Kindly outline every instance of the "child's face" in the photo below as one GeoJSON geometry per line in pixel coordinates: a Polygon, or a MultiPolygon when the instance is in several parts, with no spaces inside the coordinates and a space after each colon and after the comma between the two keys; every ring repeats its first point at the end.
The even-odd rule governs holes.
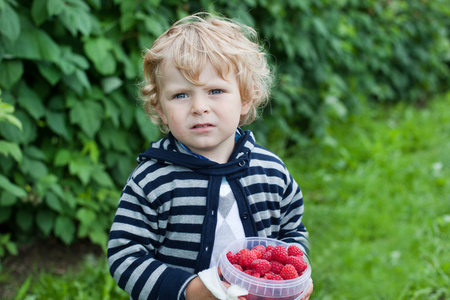
{"type": "Polygon", "coordinates": [[[160,90],[158,112],[163,121],[169,128],[172,134],[192,151],[220,163],[226,163],[233,150],[235,142],[235,130],[239,126],[240,116],[249,112],[250,104],[242,104],[239,87],[234,73],[230,72],[224,81],[211,65],[207,65],[198,78],[205,85],[194,85],[185,78],[176,67],[169,63],[163,69],[163,83],[160,90]]]}

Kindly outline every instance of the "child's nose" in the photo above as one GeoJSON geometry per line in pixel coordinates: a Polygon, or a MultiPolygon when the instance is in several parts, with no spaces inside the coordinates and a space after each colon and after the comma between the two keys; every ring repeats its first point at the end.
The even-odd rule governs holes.
{"type": "Polygon", "coordinates": [[[191,112],[194,114],[199,114],[208,113],[210,109],[209,106],[207,97],[196,95],[197,96],[192,96],[191,101],[191,112]]]}

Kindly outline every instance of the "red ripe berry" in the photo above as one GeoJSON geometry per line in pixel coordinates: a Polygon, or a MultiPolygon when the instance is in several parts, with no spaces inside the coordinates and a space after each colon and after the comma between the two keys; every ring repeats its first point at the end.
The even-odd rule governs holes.
{"type": "Polygon", "coordinates": [[[241,271],[243,271],[242,267],[238,264],[233,264],[234,267],[241,271]]]}
{"type": "Polygon", "coordinates": [[[261,257],[266,251],[266,250],[265,246],[261,245],[258,245],[252,248],[252,252],[253,251],[255,250],[260,252],[261,253],[261,257]]]}
{"type": "Polygon", "coordinates": [[[231,264],[238,264],[239,262],[237,255],[234,255],[230,250],[226,255],[227,258],[231,264]]]}
{"type": "Polygon", "coordinates": [[[262,257],[262,253],[258,250],[252,249],[251,252],[255,253],[255,254],[258,260],[259,259],[262,257]]]}
{"type": "Polygon", "coordinates": [[[252,276],[254,272],[253,270],[245,270],[244,273],[245,273],[252,276]]]}
{"type": "Polygon", "coordinates": [[[271,251],[276,247],[272,245],[268,245],[267,247],[266,245],[266,251],[271,251]]]}
{"type": "Polygon", "coordinates": [[[259,273],[249,269],[250,270],[245,270],[244,273],[248,274],[248,275],[259,278],[261,277],[259,273]]]}
{"type": "Polygon", "coordinates": [[[281,277],[286,280],[297,278],[299,276],[294,266],[289,264],[286,264],[281,271],[280,274],[281,277]]]}
{"type": "Polygon", "coordinates": [[[262,256],[261,258],[266,260],[268,261],[272,261],[272,251],[266,251],[262,256]]]}
{"type": "Polygon", "coordinates": [[[285,265],[277,261],[271,261],[270,263],[271,265],[271,269],[269,270],[276,274],[279,274],[284,266],[285,265]]]}
{"type": "Polygon", "coordinates": [[[273,280],[283,280],[283,279],[279,274],[275,274],[272,279],[273,280]]]}
{"type": "Polygon", "coordinates": [[[302,251],[297,245],[290,245],[288,248],[288,255],[291,256],[303,256],[303,252],[302,251]]]}
{"type": "Polygon", "coordinates": [[[240,265],[245,269],[250,268],[252,263],[255,259],[257,259],[256,253],[248,249],[243,249],[240,251],[241,255],[239,262],[240,265]]]}
{"type": "Polygon", "coordinates": [[[252,269],[256,272],[260,274],[265,274],[271,270],[271,264],[269,261],[262,259],[257,259],[252,262],[252,269]]]}
{"type": "Polygon", "coordinates": [[[299,274],[303,273],[304,270],[306,270],[307,266],[306,262],[304,261],[302,257],[296,256],[288,256],[288,257],[286,260],[286,264],[290,264],[294,266],[298,273],[299,274]]]}
{"type": "Polygon", "coordinates": [[[278,261],[284,264],[288,256],[288,253],[286,248],[278,244],[272,252],[272,260],[278,261]]]}

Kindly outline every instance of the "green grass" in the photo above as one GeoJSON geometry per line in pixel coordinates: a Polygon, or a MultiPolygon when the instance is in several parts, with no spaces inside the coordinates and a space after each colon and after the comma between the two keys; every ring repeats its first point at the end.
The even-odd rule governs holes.
{"type": "MultiPolygon", "coordinates": [[[[304,221],[308,228],[312,244],[312,261],[315,289],[312,299],[359,299],[440,299],[450,299],[450,93],[431,102],[429,107],[418,109],[402,104],[387,108],[366,105],[359,114],[351,117],[344,122],[337,121],[329,126],[327,142],[308,145],[293,152],[285,162],[303,190],[306,208],[304,221]]],[[[84,263],[80,272],[72,272],[59,277],[44,273],[26,282],[19,291],[17,299],[127,299],[126,295],[116,286],[109,275],[105,261],[96,261],[91,258],[84,263]]]]}
{"type": "Polygon", "coordinates": [[[418,109],[400,104],[393,108],[368,107],[359,114],[344,122],[330,125],[329,134],[332,139],[325,145],[316,145],[300,150],[287,161],[288,166],[304,192],[306,211],[304,220],[310,232],[312,245],[313,278],[315,285],[314,299],[450,299],[450,94],[432,102],[428,108],[418,109]]]}
{"type": "Polygon", "coordinates": [[[23,283],[15,296],[14,300],[35,300],[39,299],[46,300],[89,300],[93,299],[100,300],[125,300],[130,299],[128,295],[118,287],[110,275],[107,266],[106,259],[100,259],[93,255],[86,255],[85,259],[79,267],[79,271],[70,271],[63,275],[57,276],[51,273],[41,273],[36,276],[30,275],[27,280],[23,283]]]}

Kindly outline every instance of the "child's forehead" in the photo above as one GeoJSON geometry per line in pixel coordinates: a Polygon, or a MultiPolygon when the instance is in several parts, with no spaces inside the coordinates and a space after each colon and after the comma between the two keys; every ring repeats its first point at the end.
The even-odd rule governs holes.
{"type": "MultiPolygon", "coordinates": [[[[205,60],[203,61],[199,60],[194,63],[192,61],[186,62],[186,60],[182,60],[176,59],[172,57],[165,60],[161,66],[161,71],[162,75],[175,69],[181,72],[183,76],[190,80],[197,80],[199,75],[205,71],[205,70],[214,72],[221,77],[225,79],[227,77],[231,74],[236,75],[234,67],[230,64],[224,61],[222,62],[213,62],[209,60],[205,60]]],[[[195,61],[195,59],[192,60],[195,61]]]]}

